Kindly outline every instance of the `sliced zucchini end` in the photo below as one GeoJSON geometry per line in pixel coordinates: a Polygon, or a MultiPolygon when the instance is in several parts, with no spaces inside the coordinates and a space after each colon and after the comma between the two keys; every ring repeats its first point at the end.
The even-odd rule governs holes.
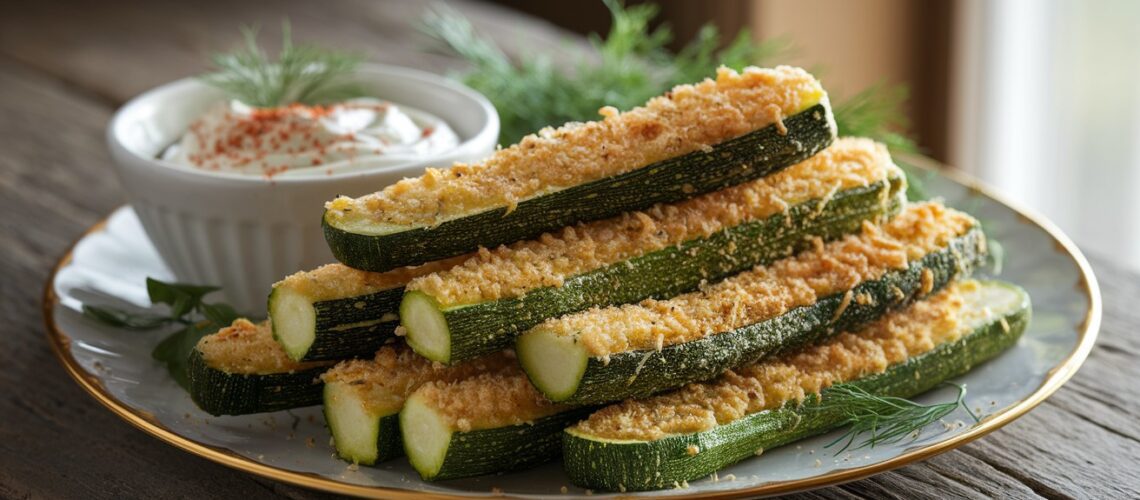
{"type": "Polygon", "coordinates": [[[325,416],[339,457],[347,461],[367,465],[373,465],[379,457],[378,442],[380,421],[383,416],[368,411],[355,388],[349,384],[341,382],[328,382],[324,388],[323,399],[325,416]]]}
{"type": "Polygon", "coordinates": [[[960,283],[959,288],[967,304],[965,308],[967,319],[980,323],[990,319],[994,315],[1004,315],[1022,309],[1029,308],[1029,295],[1022,289],[1014,285],[999,281],[982,281],[968,280],[960,283]]]}
{"type": "Polygon", "coordinates": [[[280,344],[287,355],[296,362],[302,360],[315,340],[316,332],[316,311],[312,300],[307,296],[297,291],[287,287],[275,287],[269,297],[268,306],[272,330],[274,339],[280,344]]]}
{"type": "Polygon", "coordinates": [[[406,292],[400,305],[399,315],[402,327],[406,330],[406,340],[409,346],[417,353],[431,360],[443,363],[449,363],[450,359],[451,345],[450,333],[446,319],[437,301],[429,295],[415,291],[406,292]]]}
{"type": "Polygon", "coordinates": [[[815,97],[814,102],[811,103],[811,106],[806,106],[805,109],[815,105],[823,105],[825,109],[825,118],[827,121],[830,134],[833,139],[838,136],[838,128],[828,95],[821,87],[817,92],[812,94],[807,101],[808,102],[812,101],[811,97],[815,97]]]}
{"type": "Polygon", "coordinates": [[[413,229],[410,227],[378,223],[369,213],[359,210],[326,210],[323,219],[323,223],[327,227],[340,232],[366,236],[383,236],[413,229]]]}
{"type": "Polygon", "coordinates": [[[412,466],[424,480],[430,480],[437,476],[442,467],[450,445],[453,430],[446,420],[433,409],[414,394],[407,400],[399,418],[405,452],[412,466]]]}
{"type": "Polygon", "coordinates": [[[589,355],[585,347],[574,338],[558,335],[548,330],[536,328],[518,337],[516,349],[520,363],[531,381],[548,399],[557,402],[564,401],[570,398],[576,393],[588,363],[589,355]]]}

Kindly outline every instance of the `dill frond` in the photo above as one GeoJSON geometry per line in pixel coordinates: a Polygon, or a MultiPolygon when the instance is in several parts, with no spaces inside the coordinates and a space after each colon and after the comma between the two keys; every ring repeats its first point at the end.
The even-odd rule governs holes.
{"type": "MultiPolygon", "coordinates": [[[[712,75],[721,64],[739,70],[748,65],[768,65],[795,51],[788,41],[780,38],[756,42],[747,30],[742,30],[723,49],[721,33],[711,24],[702,27],[695,38],[675,54],[666,49],[674,36],[666,25],[651,30],[650,25],[660,10],[650,3],[626,7],[618,0],[602,0],[611,12],[612,26],[605,38],[595,34],[589,37],[593,57],[581,55],[558,65],[542,54],[525,54],[513,62],[493,41],[478,34],[469,21],[455,10],[441,4],[427,11],[419,28],[440,43],[440,48],[462,57],[471,66],[461,77],[466,84],[487,96],[501,115],[500,144],[516,144],[522,137],[548,126],[595,119],[600,108],[608,105],[627,111],[679,84],[697,82],[712,75]]],[[[919,149],[910,135],[904,105],[908,96],[908,87],[877,84],[836,105],[834,111],[840,135],[869,137],[884,143],[895,153],[915,153],[919,149]]],[[[908,177],[908,199],[915,200],[929,198],[913,167],[898,161],[908,177]]]]}
{"type": "MultiPolygon", "coordinates": [[[[903,109],[910,90],[904,85],[889,86],[881,83],[872,86],[836,105],[833,110],[840,135],[868,137],[886,144],[892,153],[918,153],[919,147],[908,134],[911,125],[903,109]]],[[[930,198],[920,176],[916,174],[919,169],[897,158],[895,163],[905,172],[907,179],[907,200],[916,201],[930,198]]]]}
{"type": "Polygon", "coordinates": [[[927,405],[923,405],[903,398],[875,395],[853,384],[841,384],[830,387],[820,403],[808,407],[809,411],[836,413],[845,417],[845,423],[850,428],[842,435],[824,447],[828,448],[843,443],[836,456],[854,445],[854,450],[878,445],[895,443],[909,436],[917,437],[918,432],[948,415],[961,405],[977,423],[978,418],[964,403],[966,388],[961,385],[949,383],[958,389],[958,394],[954,401],[927,405]],[[856,444],[856,440],[865,435],[863,439],[856,444]]]}
{"type": "Polygon", "coordinates": [[[696,38],[676,54],[666,48],[674,36],[666,25],[651,30],[650,24],[660,10],[654,3],[626,7],[619,0],[604,0],[612,15],[612,27],[604,38],[596,34],[588,37],[593,54],[579,54],[558,65],[542,54],[525,54],[516,61],[511,60],[490,40],[479,35],[465,17],[445,5],[439,5],[427,11],[420,25],[421,30],[437,41],[443,49],[458,55],[471,65],[462,76],[463,81],[489,98],[500,114],[502,131],[499,142],[506,144],[518,142],[522,137],[548,126],[557,126],[567,122],[596,119],[598,110],[606,105],[625,110],[638,106],[678,84],[697,82],[712,75],[721,64],[738,70],[749,65],[764,65],[783,53],[787,44],[779,40],[755,43],[748,32],[742,31],[726,46],[720,49],[721,35],[714,25],[704,25],[696,38]]]}
{"type": "Polygon", "coordinates": [[[328,50],[306,44],[292,44],[290,24],[284,21],[282,28],[282,46],[275,61],[257,44],[257,27],[245,27],[241,29],[244,41],[244,46],[230,53],[216,54],[211,58],[217,70],[201,77],[203,81],[221,89],[235,99],[253,107],[276,107],[294,103],[309,104],[325,104],[363,95],[363,88],[349,78],[363,60],[360,55],[328,50]]]}
{"type": "Polygon", "coordinates": [[[868,137],[885,144],[894,152],[913,153],[919,151],[916,143],[906,133],[911,126],[903,107],[909,96],[909,89],[904,85],[889,86],[881,83],[867,88],[835,106],[833,111],[841,135],[868,137]]]}

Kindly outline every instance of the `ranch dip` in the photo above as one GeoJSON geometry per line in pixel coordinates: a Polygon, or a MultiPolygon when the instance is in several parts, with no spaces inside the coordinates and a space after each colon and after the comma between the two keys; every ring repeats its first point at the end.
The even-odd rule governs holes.
{"type": "Polygon", "coordinates": [[[325,175],[397,164],[446,152],[458,146],[459,140],[454,131],[442,120],[425,112],[373,98],[358,98],[329,105],[307,105],[299,104],[270,108],[255,108],[233,100],[214,106],[193,122],[181,139],[161,154],[163,160],[198,169],[268,177],[314,175],[325,175]]]}

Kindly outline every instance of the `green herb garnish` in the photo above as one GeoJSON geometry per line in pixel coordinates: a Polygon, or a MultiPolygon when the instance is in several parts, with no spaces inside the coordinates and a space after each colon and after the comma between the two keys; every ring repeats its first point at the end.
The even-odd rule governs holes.
{"type": "Polygon", "coordinates": [[[188,387],[188,360],[191,352],[202,337],[229,325],[240,316],[231,306],[221,303],[207,303],[203,300],[205,296],[220,289],[216,287],[163,282],[152,278],[147,278],[147,291],[152,303],[169,306],[169,314],[162,315],[149,312],[143,313],[131,312],[115,308],[83,304],[83,314],[96,321],[114,327],[135,330],[150,330],[173,325],[182,327],[172,333],[151,352],[155,360],[165,363],[170,374],[184,389],[188,387]]]}
{"type": "Polygon", "coordinates": [[[227,92],[231,97],[251,106],[265,108],[282,106],[295,103],[308,104],[326,104],[364,95],[363,88],[349,78],[363,59],[360,55],[328,50],[305,44],[293,45],[290,26],[286,21],[282,27],[282,45],[276,60],[271,60],[267,54],[257,43],[257,28],[243,26],[244,47],[233,52],[214,55],[211,59],[217,68],[215,72],[202,76],[202,80],[227,92]]]}
{"type": "MultiPolygon", "coordinates": [[[[919,149],[913,139],[906,134],[911,125],[902,109],[910,93],[905,85],[888,86],[880,83],[866,89],[838,104],[834,108],[834,114],[840,135],[868,137],[884,144],[894,153],[918,153],[919,149]]],[[[907,175],[907,199],[913,201],[924,200],[930,198],[923,183],[917,174],[917,167],[895,158],[895,162],[907,175]]]]}
{"type": "Polygon", "coordinates": [[[494,42],[477,34],[469,21],[451,8],[441,5],[428,11],[422,22],[422,30],[471,64],[471,69],[461,77],[465,83],[487,96],[497,109],[501,120],[500,143],[512,144],[546,126],[557,126],[567,122],[595,119],[600,108],[607,105],[622,109],[633,108],[679,84],[699,81],[712,75],[719,65],[740,69],[749,65],[765,63],[784,51],[786,44],[779,41],[753,43],[748,31],[741,31],[726,47],[719,49],[721,37],[716,27],[710,24],[703,27],[696,38],[675,55],[665,47],[674,38],[667,26],[650,30],[649,25],[660,9],[655,4],[642,4],[626,8],[619,0],[605,0],[613,19],[612,29],[604,39],[596,35],[589,37],[596,56],[583,54],[558,63],[541,54],[530,54],[516,62],[509,59],[494,42]]]}
{"type": "Polygon", "coordinates": [[[895,152],[916,153],[918,149],[916,142],[905,133],[911,127],[906,115],[902,110],[909,94],[908,88],[904,85],[891,86],[880,83],[865,89],[835,106],[833,112],[841,135],[867,137],[883,143],[895,152]]]}
{"type": "MultiPolygon", "coordinates": [[[[660,9],[654,3],[626,7],[618,0],[604,0],[612,15],[612,28],[604,39],[595,34],[589,38],[597,57],[582,56],[563,64],[556,64],[541,54],[524,55],[517,62],[512,60],[491,40],[477,34],[469,21],[454,10],[443,5],[428,11],[423,20],[421,29],[472,65],[462,76],[463,81],[489,98],[501,115],[500,143],[515,144],[524,136],[547,126],[557,126],[567,122],[595,119],[600,108],[607,105],[626,110],[638,106],[678,84],[696,82],[708,77],[721,65],[739,70],[748,65],[766,65],[793,51],[790,44],[781,39],[753,42],[748,30],[741,30],[727,46],[718,50],[723,38],[714,25],[708,23],[678,54],[671,53],[665,46],[674,38],[666,26],[650,31],[649,25],[660,9]]],[[[834,111],[840,135],[868,137],[884,143],[895,152],[915,153],[919,148],[907,134],[910,125],[902,108],[909,94],[906,86],[877,84],[836,105],[834,111]]],[[[907,197],[914,201],[928,198],[920,182],[911,175],[915,168],[899,162],[910,179],[907,197]]]]}
{"type": "Polygon", "coordinates": [[[964,403],[966,389],[962,385],[947,383],[958,388],[958,394],[954,401],[927,405],[923,405],[903,398],[874,395],[855,385],[841,384],[830,387],[822,401],[817,405],[808,406],[810,411],[837,412],[846,417],[845,425],[850,426],[844,434],[824,447],[829,448],[843,442],[836,456],[855,444],[854,450],[897,442],[908,436],[916,438],[921,429],[943,418],[960,406],[977,422],[978,418],[964,403]],[[866,434],[865,438],[855,445],[856,439],[866,434]]]}
{"type": "MultiPolygon", "coordinates": [[[[601,107],[609,105],[622,109],[633,108],[679,84],[696,82],[711,76],[721,64],[739,70],[746,66],[771,63],[790,52],[790,43],[777,39],[754,43],[748,30],[741,30],[724,48],[718,49],[723,38],[714,25],[708,24],[679,53],[673,54],[665,46],[674,38],[668,27],[648,28],[659,9],[654,3],[625,7],[619,0],[604,0],[612,15],[612,27],[605,39],[593,34],[589,40],[598,57],[582,57],[559,66],[543,55],[523,55],[518,62],[510,60],[494,42],[477,34],[469,21],[454,10],[441,6],[429,11],[422,22],[422,30],[472,65],[462,77],[465,83],[488,96],[500,114],[502,125],[501,143],[510,144],[544,127],[593,119],[601,107]]],[[[835,114],[841,135],[853,135],[873,138],[900,152],[916,152],[918,146],[905,134],[909,126],[903,109],[908,93],[906,87],[879,84],[871,87],[836,105],[835,114]]]]}

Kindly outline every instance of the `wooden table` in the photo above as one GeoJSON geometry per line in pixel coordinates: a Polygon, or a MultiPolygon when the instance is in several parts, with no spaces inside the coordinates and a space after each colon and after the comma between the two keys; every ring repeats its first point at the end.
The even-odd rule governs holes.
{"type": "MultiPolygon", "coordinates": [[[[125,100],[152,86],[202,71],[205,53],[233,46],[238,23],[256,21],[274,28],[284,15],[292,19],[296,38],[365,51],[372,60],[440,71],[457,66],[453,58],[419,52],[426,40],[411,26],[425,5],[412,2],[197,2],[78,3],[5,2],[0,11],[0,315],[4,320],[0,367],[0,498],[110,498],[143,497],[318,498],[326,495],[272,482],[227,468],[167,446],[113,416],[75,385],[55,360],[45,341],[39,296],[50,268],[75,237],[124,201],[104,141],[104,128],[111,114],[125,100]]],[[[927,496],[1140,498],[1140,306],[1140,276],[1120,269],[1109,259],[1092,257],[1106,303],[1100,342],[1076,377],[1044,404],[1006,428],[952,452],[864,480],[798,496],[805,497],[915,498],[927,496]]],[[[457,7],[503,44],[551,51],[566,50],[563,33],[547,24],[492,6],[459,2],[457,7]]]]}

